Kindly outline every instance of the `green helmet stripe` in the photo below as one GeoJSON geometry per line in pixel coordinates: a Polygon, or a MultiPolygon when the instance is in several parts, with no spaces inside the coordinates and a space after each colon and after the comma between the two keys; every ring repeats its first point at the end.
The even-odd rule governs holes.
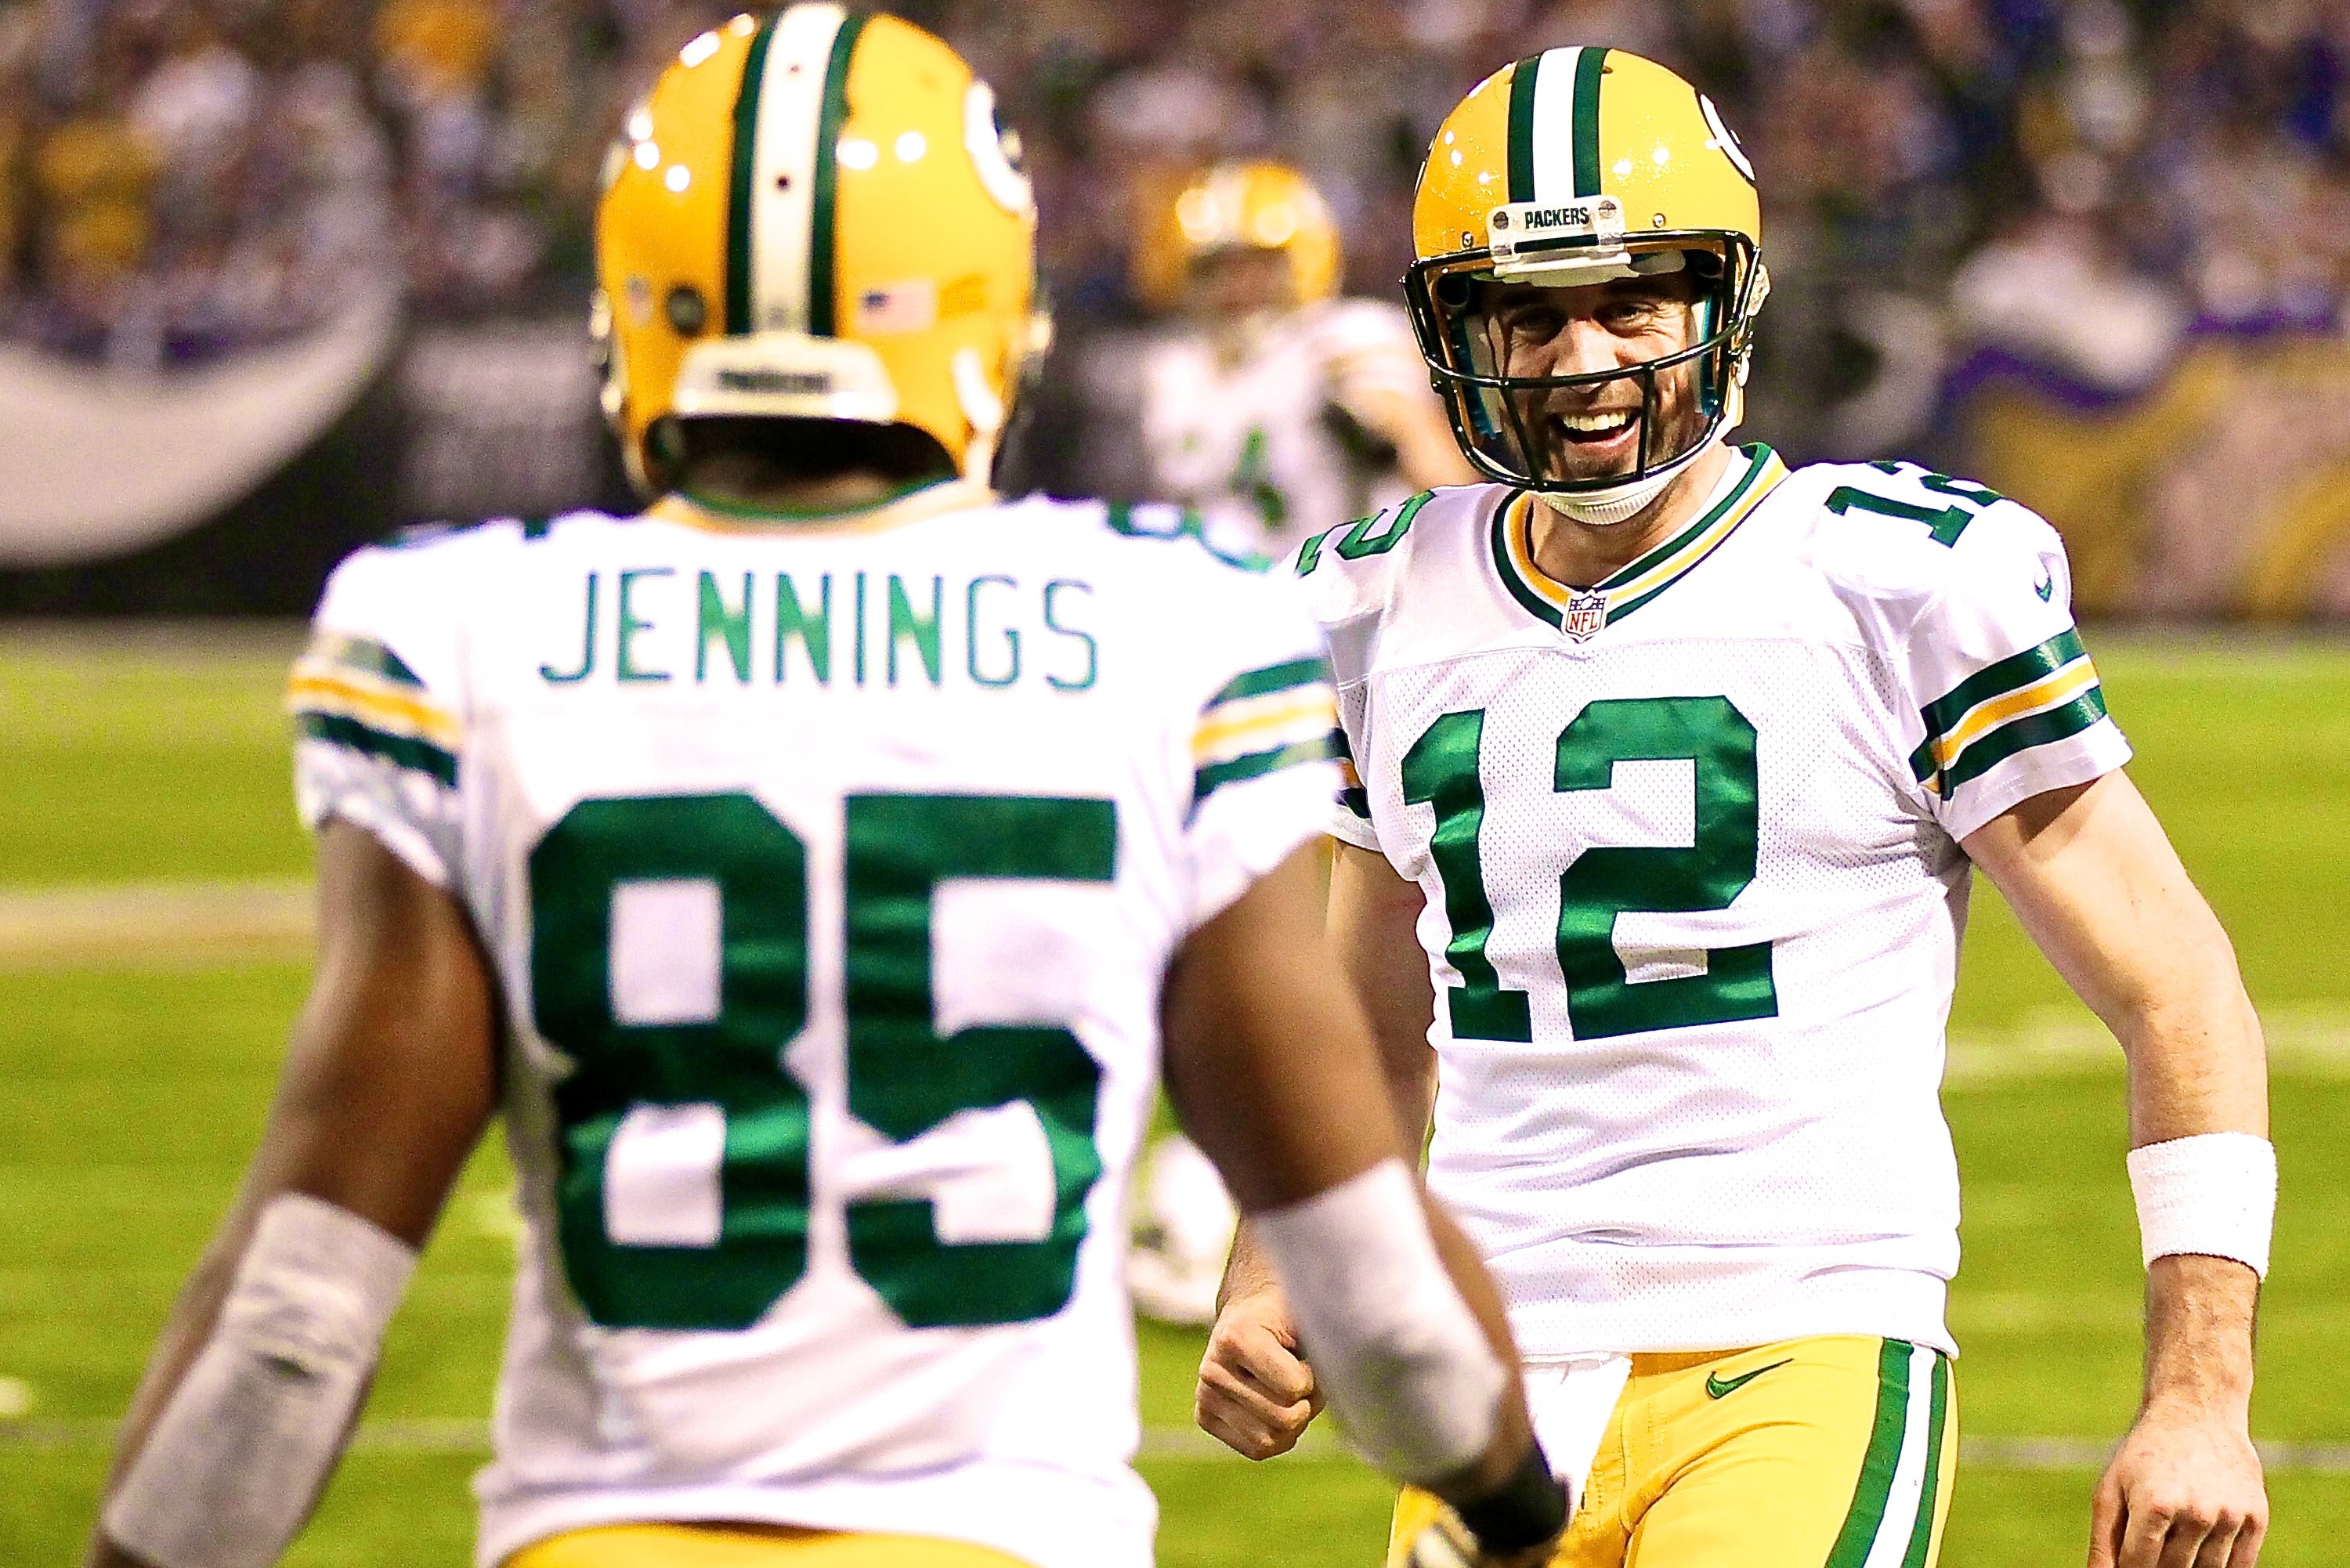
{"type": "Polygon", "coordinates": [[[1574,156],[1574,194],[1579,198],[1602,194],[1599,131],[1600,85],[1608,49],[1602,47],[1584,47],[1578,51],[1574,78],[1572,131],[1574,156]]]}
{"type": "Polygon", "coordinates": [[[730,185],[725,250],[724,331],[731,336],[752,330],[752,203],[754,186],[759,111],[767,58],[779,16],[761,25],[752,40],[733,110],[730,165],[730,185]]]}
{"type": "Polygon", "coordinates": [[[851,56],[868,16],[853,12],[845,18],[835,36],[826,68],[825,88],[815,147],[813,202],[809,238],[807,330],[814,336],[834,337],[837,331],[836,297],[837,145],[847,111],[847,81],[851,56]]]}
{"type": "Polygon", "coordinates": [[[1538,54],[1519,60],[1512,73],[1508,109],[1507,152],[1507,200],[1512,202],[1524,202],[1535,200],[1534,129],[1536,78],[1544,57],[1538,54]]]}

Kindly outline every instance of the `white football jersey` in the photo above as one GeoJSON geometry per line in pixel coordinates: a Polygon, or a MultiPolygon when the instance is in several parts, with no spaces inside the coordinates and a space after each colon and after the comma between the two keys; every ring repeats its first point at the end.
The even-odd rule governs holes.
{"type": "Polygon", "coordinates": [[[1534,497],[1496,484],[1441,490],[1305,544],[1297,560],[1328,637],[1353,770],[1333,831],[1385,857],[1428,898],[1419,928],[1439,998],[1431,1036],[1440,1060],[1430,1178],[1490,1262],[1527,1355],[1727,1348],[1839,1332],[1951,1346],[1942,1304],[1958,1262],[1956,1167],[1937,1096],[1970,868],[1957,840],[2033,794],[2095,778],[2128,758],[2074,628],[2063,548],[2042,519],[1980,486],[1895,463],[1786,469],[1761,445],[1743,449],[1696,523],[1589,592],[1553,584],[1532,565],[1526,529],[1534,497]]]}
{"type": "Polygon", "coordinates": [[[1289,581],[1235,571],[1171,509],[1018,501],[956,484],[823,527],[733,524],[671,500],[632,521],[580,513],[542,525],[492,524],[358,553],[335,572],[292,684],[303,818],[351,820],[463,902],[494,962],[509,1016],[504,1113],[525,1226],[478,1550],[485,1566],[547,1534],[613,1521],[720,1519],[966,1538],[1047,1568],[1148,1564],[1156,1509],[1128,1463],[1138,1439],[1130,1320],[1119,1275],[1128,1174],[1155,1097],[1161,972],[1184,936],[1326,826],[1339,746],[1319,635],[1289,581]]]}
{"type": "Polygon", "coordinates": [[[1336,299],[1269,318],[1244,358],[1227,363],[1206,334],[1188,332],[1157,341],[1145,350],[1140,365],[1141,425],[1155,494],[1200,510],[1215,537],[1250,541],[1267,556],[1287,556],[1307,535],[1404,498],[1409,492],[1388,457],[1356,450],[1363,441],[1362,399],[1372,388],[1430,400],[1429,376],[1406,317],[1397,306],[1367,299],[1336,299]]]}

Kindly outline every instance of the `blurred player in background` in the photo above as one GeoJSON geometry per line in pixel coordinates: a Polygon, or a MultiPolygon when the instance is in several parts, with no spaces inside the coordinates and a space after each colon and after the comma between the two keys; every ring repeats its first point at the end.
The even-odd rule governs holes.
{"type": "MultiPolygon", "coordinates": [[[[2275,1198],[2261,1038],[2226,939],[2126,774],[2128,754],[2073,624],[2064,548],[2039,517],[1981,486],[1894,462],[1787,470],[1766,446],[1733,447],[1755,317],[1767,292],[1752,169],[1711,103],[1672,73],[1628,52],[1552,49],[1489,77],[1444,121],[1420,178],[1407,296],[1463,452],[1493,483],[1434,493],[1306,542],[1297,560],[1329,635],[1356,780],[1340,803],[1330,923],[1378,1033],[1408,1147],[1434,1125],[1429,1179],[1482,1247],[1508,1300],[1541,1435],[1579,1503],[1556,1562],[1580,1568],[1927,1568],[1937,1557],[1958,1445],[1944,1293],[1958,1263],[1958,1174],[1936,1096],[1970,867],[1980,866],[2129,1055],[2130,1172],[2148,1266],[2146,1400],[2095,1497],[2092,1568],[2251,1568],[2266,1522],[2262,1473],[2248,1435],[2252,1315],[2275,1198]]],[[[1202,1425],[1252,1456],[1285,1449],[1313,1414],[1315,1373],[1246,1226],[1198,1390],[1202,1425]]],[[[1408,1490],[1396,1512],[1399,1565],[1442,1505],[1408,1490]]]]}
{"type": "Polygon", "coordinates": [[[1337,297],[1341,261],[1338,232],[1320,194],[1288,165],[1263,161],[1218,164],[1187,185],[1160,213],[1136,254],[1135,288],[1147,304],[1180,314],[1180,328],[1149,346],[1139,366],[1141,425],[1154,494],[1199,510],[1211,528],[1274,556],[1289,555],[1305,536],[1399,501],[1416,490],[1472,479],[1450,439],[1403,311],[1385,300],[1337,297]]]}
{"type": "Polygon", "coordinates": [[[1136,1474],[1135,1371],[1117,1220],[1165,1052],[1170,1091],[1279,1255],[1335,1400],[1373,1459],[1449,1496],[1493,1554],[1544,1550],[1565,1503],[1532,1439],[1498,1300],[1458,1231],[1423,1207],[1358,1010],[1319,946],[1316,849],[1337,742],[1320,636],[1285,582],[1236,571],[1172,511],[995,498],[985,477],[1031,329],[1033,198],[987,88],[938,39],[901,21],[807,4],[697,37],[629,119],[608,163],[598,235],[607,410],[650,510],[427,533],[353,556],[334,574],[293,683],[300,810],[319,834],[323,960],[264,1143],[239,1199],[179,1304],[129,1418],[91,1563],[257,1568],[286,1548],[345,1442],[382,1335],[452,1183],[494,1114],[504,1116],[525,1227],[477,1560],[515,1568],[1146,1568],[1156,1509],[1136,1474]]]}
{"type": "MultiPolygon", "coordinates": [[[[1211,537],[1280,558],[1308,536],[1400,501],[1416,490],[1474,478],[1452,442],[1403,310],[1388,301],[1336,296],[1342,269],[1338,231],[1321,196],[1298,171],[1274,161],[1219,163],[1191,182],[1158,211],[1136,257],[1134,286],[1147,305],[1178,315],[1180,328],[1149,343],[1139,364],[1139,414],[1150,493],[1199,511],[1211,537]]],[[[1209,1324],[1237,1217],[1232,1203],[1198,1148],[1178,1134],[1149,1149],[1139,1189],[1128,1282],[1140,1310],[1171,1323],[1209,1324]]]]}

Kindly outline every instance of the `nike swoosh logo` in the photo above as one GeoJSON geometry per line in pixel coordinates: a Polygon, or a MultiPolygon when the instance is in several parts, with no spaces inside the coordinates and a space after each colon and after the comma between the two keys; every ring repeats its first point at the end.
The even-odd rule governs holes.
{"type": "Polygon", "coordinates": [[[2043,573],[2040,579],[2034,585],[2035,593],[2043,602],[2048,602],[2052,599],[2054,587],[2053,577],[2043,573]]]}
{"type": "Polygon", "coordinates": [[[1791,1364],[1791,1357],[1724,1380],[1717,1374],[1709,1374],[1705,1386],[1709,1397],[1714,1399],[1721,1399],[1758,1377],[1768,1372],[1791,1364]]]}

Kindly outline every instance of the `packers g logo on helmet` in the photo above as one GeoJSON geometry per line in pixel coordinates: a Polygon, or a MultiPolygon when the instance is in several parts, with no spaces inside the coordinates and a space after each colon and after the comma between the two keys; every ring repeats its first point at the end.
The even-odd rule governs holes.
{"type": "Polygon", "coordinates": [[[674,421],[704,416],[789,417],[909,426],[928,434],[967,477],[985,478],[1024,358],[1042,344],[1033,311],[1035,205],[1014,134],[999,126],[993,92],[946,44],[911,24],[830,4],[798,4],[763,22],[745,15],[690,42],[629,119],[607,162],[597,230],[598,287],[591,323],[605,358],[604,407],[634,480],[650,492],[668,488],[677,451],[674,421]]]}
{"type": "Polygon", "coordinates": [[[1180,299],[1191,265],[1205,256],[1231,249],[1276,250],[1287,259],[1296,304],[1310,304],[1328,297],[1336,290],[1342,264],[1338,230],[1325,201],[1302,173],[1286,164],[1263,161],[1220,163],[1191,178],[1172,199],[1147,215],[1147,228],[1134,252],[1133,280],[1138,296],[1154,310],[1170,309],[1180,299]]]}
{"type": "Polygon", "coordinates": [[[1417,258],[1404,282],[1416,334],[1464,454],[1488,477],[1521,487],[1595,497],[1648,493],[1738,421],[1756,316],[1768,292],[1753,168],[1711,103],[1671,70],[1624,50],[1557,48],[1514,62],[1478,84],[1442,122],[1421,171],[1413,211],[1417,258]],[[1485,281],[1567,286],[1689,269],[1700,286],[1692,346],[1673,355],[1614,370],[1548,378],[1502,375],[1477,305],[1485,281]],[[1639,450],[1630,471],[1573,481],[1541,472],[1525,409],[1553,388],[1595,389],[1616,379],[1638,380],[1643,395],[1639,450]],[[1701,429],[1672,450],[1658,450],[1659,379],[1670,372],[1690,377],[1701,429]]]}

